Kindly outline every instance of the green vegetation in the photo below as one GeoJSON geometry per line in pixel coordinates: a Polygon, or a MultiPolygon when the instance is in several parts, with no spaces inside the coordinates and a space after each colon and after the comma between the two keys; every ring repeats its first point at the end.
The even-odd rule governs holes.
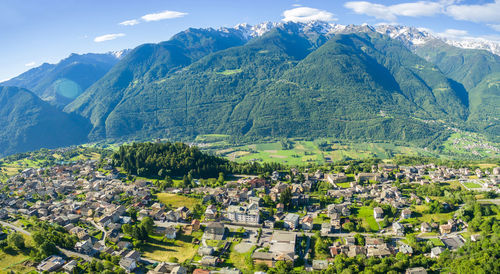
{"type": "Polygon", "coordinates": [[[52,148],[66,146],[87,141],[87,135],[89,128],[89,124],[83,118],[65,113],[48,103],[43,101],[30,91],[24,89],[12,87],[0,87],[0,126],[2,130],[0,133],[0,156],[19,152],[23,152],[38,149],[42,147],[52,148]]]}
{"type": "Polygon", "coordinates": [[[179,207],[184,206],[192,210],[197,204],[201,204],[201,201],[198,199],[181,195],[174,194],[168,193],[158,193],[157,195],[157,199],[162,203],[166,205],[168,205],[174,208],[178,208],[179,207]]]}
{"type": "MultiPolygon", "coordinates": [[[[278,140],[285,137],[330,138],[370,143],[399,142],[403,146],[418,146],[436,150],[453,132],[446,128],[462,125],[468,114],[467,91],[447,79],[436,66],[415,55],[399,42],[374,32],[345,34],[323,39],[314,39],[304,35],[291,26],[282,26],[246,43],[234,34],[222,34],[214,30],[191,30],[180,33],[165,43],[141,45],[120,62],[100,81],[94,85],[67,107],[66,111],[82,114],[92,121],[91,139],[132,137],[137,139],[166,138],[180,140],[190,140],[200,135],[213,134],[228,135],[235,140],[253,143],[269,137],[278,140]]],[[[265,157],[276,159],[292,156],[282,152],[278,154],[270,152],[261,158],[266,161],[265,157]]],[[[359,158],[353,154],[333,154],[333,158],[359,158]]],[[[308,162],[308,155],[298,155],[292,157],[308,162]]],[[[363,157],[372,157],[370,153],[357,152],[363,157]]],[[[236,151],[235,156],[244,156],[236,151]]]]}
{"type": "Polygon", "coordinates": [[[121,167],[130,174],[162,179],[168,176],[184,176],[183,181],[183,187],[189,185],[194,177],[200,178],[207,178],[222,177],[224,180],[224,174],[260,174],[278,169],[280,169],[281,165],[275,164],[241,163],[235,163],[219,157],[209,155],[200,151],[197,147],[191,147],[183,143],[134,143],[134,144],[121,146],[117,152],[113,155],[114,165],[121,167]]]}
{"type": "Polygon", "coordinates": [[[471,182],[467,182],[463,183],[465,187],[472,188],[479,188],[483,187],[479,184],[471,182]]]}
{"type": "Polygon", "coordinates": [[[357,217],[361,219],[362,221],[362,227],[367,231],[371,231],[375,232],[379,230],[379,227],[373,215],[373,207],[364,206],[358,209],[357,217]]]}
{"type": "Polygon", "coordinates": [[[146,244],[142,246],[144,257],[159,261],[165,261],[167,262],[174,258],[176,258],[179,262],[183,262],[188,259],[192,258],[196,253],[197,249],[197,245],[191,243],[193,237],[185,235],[179,235],[176,240],[169,240],[163,239],[159,236],[150,236],[150,240],[146,244]]]}

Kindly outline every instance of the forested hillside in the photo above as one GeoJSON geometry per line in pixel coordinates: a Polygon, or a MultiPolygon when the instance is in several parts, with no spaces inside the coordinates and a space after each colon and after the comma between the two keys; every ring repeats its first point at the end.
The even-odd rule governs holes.
{"type": "MultiPolygon", "coordinates": [[[[176,61],[169,59],[172,44],[177,45],[179,37],[193,36],[193,30],[184,33],[163,44],[140,46],[65,110],[79,113],[90,119],[94,126],[92,137],[122,138],[154,136],[168,136],[175,138],[211,133],[231,134],[249,140],[265,137],[290,137],[295,136],[347,138],[369,140],[397,140],[427,146],[447,138],[442,126],[431,121],[444,120],[450,123],[462,123],[468,116],[468,98],[464,90],[448,79],[434,66],[410,52],[403,44],[375,32],[340,34],[333,37],[306,35],[292,23],[270,31],[261,37],[254,38],[244,45],[229,48],[212,53],[197,61],[191,58],[176,61]],[[145,71],[142,63],[154,53],[156,57],[148,68],[163,67],[145,71]],[[143,68],[136,73],[128,72],[128,68],[143,68]]],[[[212,40],[213,33],[196,32],[196,37],[212,40]]]]}
{"type": "Polygon", "coordinates": [[[0,155],[4,155],[38,149],[42,147],[51,148],[71,145],[86,142],[90,124],[84,119],[73,114],[67,114],[39,98],[34,94],[27,90],[13,87],[0,87],[0,155]]]}

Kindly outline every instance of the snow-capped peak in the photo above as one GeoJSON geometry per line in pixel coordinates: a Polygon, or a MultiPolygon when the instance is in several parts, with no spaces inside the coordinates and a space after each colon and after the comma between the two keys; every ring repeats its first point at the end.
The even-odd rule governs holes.
{"type": "Polygon", "coordinates": [[[127,55],[131,50],[129,49],[124,49],[122,50],[116,51],[112,51],[108,52],[108,54],[113,56],[118,59],[121,59],[127,55]]]}
{"type": "Polygon", "coordinates": [[[258,24],[253,26],[246,23],[239,24],[234,27],[234,29],[241,32],[243,36],[247,39],[250,39],[254,37],[262,36],[273,28],[277,26],[278,26],[279,23],[271,22],[263,22],[265,23],[258,24]]]}

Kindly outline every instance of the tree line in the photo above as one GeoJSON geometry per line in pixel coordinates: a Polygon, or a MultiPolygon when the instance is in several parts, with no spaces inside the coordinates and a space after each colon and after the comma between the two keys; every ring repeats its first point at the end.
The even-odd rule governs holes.
{"type": "Polygon", "coordinates": [[[275,163],[268,163],[260,164],[255,162],[251,163],[238,163],[202,152],[198,147],[192,146],[182,143],[154,143],[149,142],[145,143],[134,143],[130,145],[122,145],[119,149],[112,157],[114,166],[122,167],[127,173],[152,178],[158,178],[162,179],[168,176],[173,176],[177,177],[189,174],[194,178],[215,178],[219,177],[219,173],[228,174],[260,174],[276,170],[283,169],[282,165],[275,163]]]}

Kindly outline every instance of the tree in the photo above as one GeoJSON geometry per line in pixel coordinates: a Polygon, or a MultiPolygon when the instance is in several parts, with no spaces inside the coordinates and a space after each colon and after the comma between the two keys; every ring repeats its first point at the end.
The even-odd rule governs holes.
{"type": "Polygon", "coordinates": [[[224,183],[225,179],[224,174],[223,172],[219,172],[219,173],[218,177],[217,182],[221,184],[224,183]]]}
{"type": "Polygon", "coordinates": [[[284,205],[287,210],[290,206],[291,198],[292,196],[291,189],[288,187],[283,190],[283,191],[280,195],[280,203],[284,204],[284,205]]]}
{"type": "Polygon", "coordinates": [[[144,227],[148,234],[152,234],[153,233],[154,225],[154,221],[149,217],[144,217],[141,221],[140,225],[144,227]]]}
{"type": "Polygon", "coordinates": [[[17,232],[12,232],[14,233],[9,234],[7,238],[7,241],[8,245],[19,250],[23,250],[25,247],[25,243],[24,238],[21,234],[17,232]]]}
{"type": "Polygon", "coordinates": [[[342,228],[348,231],[349,232],[351,232],[355,230],[355,226],[353,222],[346,222],[348,223],[344,223],[342,226],[342,228]]]}
{"type": "Polygon", "coordinates": [[[365,244],[365,237],[362,235],[358,233],[358,235],[357,233],[354,237],[356,241],[357,245],[359,245],[364,246],[365,244]]]}

